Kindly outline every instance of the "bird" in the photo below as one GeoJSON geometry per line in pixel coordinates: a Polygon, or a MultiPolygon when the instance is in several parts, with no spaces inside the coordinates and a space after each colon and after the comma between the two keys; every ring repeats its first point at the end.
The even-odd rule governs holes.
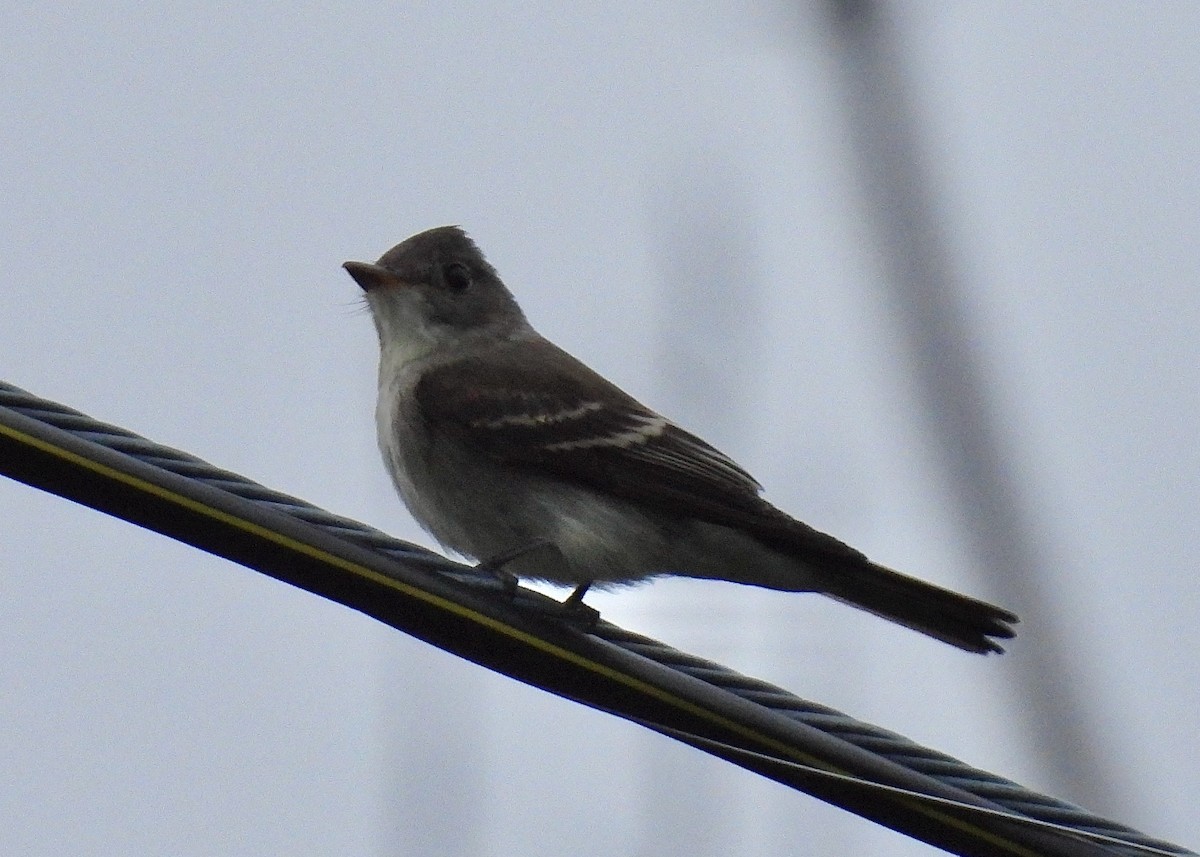
{"type": "Polygon", "coordinates": [[[983,654],[1004,651],[998,641],[1013,637],[1016,614],[874,563],[857,549],[788,515],[762,497],[762,486],[731,458],[644,404],[535,331],[507,286],[472,239],[457,225],[415,233],[372,262],[347,261],[342,266],[363,290],[379,339],[377,438],[385,466],[411,516],[445,548],[516,577],[576,587],[565,603],[580,605],[589,587],[610,588],[672,575],[741,583],[783,591],[820,593],[964,650],[983,654]]]}

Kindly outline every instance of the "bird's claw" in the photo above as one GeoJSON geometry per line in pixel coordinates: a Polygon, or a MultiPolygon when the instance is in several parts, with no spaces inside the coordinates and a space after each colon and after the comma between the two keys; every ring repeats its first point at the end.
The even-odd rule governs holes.
{"type": "MultiPolygon", "coordinates": [[[[519,580],[517,575],[505,570],[504,566],[521,557],[536,551],[546,549],[559,550],[551,541],[539,540],[515,549],[509,550],[480,562],[476,565],[477,569],[490,575],[499,581],[503,593],[511,600],[515,599],[519,580]]],[[[541,612],[584,630],[594,629],[599,622],[600,614],[598,610],[583,603],[583,599],[591,585],[591,580],[577,586],[564,601],[541,612]]]]}
{"type": "Polygon", "coordinates": [[[593,630],[599,622],[600,614],[598,610],[583,603],[583,598],[591,585],[591,580],[576,587],[572,592],[559,606],[558,615],[570,624],[580,626],[585,630],[593,630]]]}
{"type": "Polygon", "coordinates": [[[478,563],[475,568],[491,575],[500,582],[503,593],[511,599],[515,597],[517,591],[519,580],[518,576],[506,570],[504,566],[525,555],[548,548],[557,551],[557,547],[551,542],[547,540],[538,540],[503,552],[478,563]]]}
{"type": "Polygon", "coordinates": [[[519,578],[502,567],[511,557],[501,557],[493,558],[477,563],[475,567],[478,571],[484,572],[492,577],[500,584],[501,592],[510,600],[515,598],[519,582],[519,578]]]}

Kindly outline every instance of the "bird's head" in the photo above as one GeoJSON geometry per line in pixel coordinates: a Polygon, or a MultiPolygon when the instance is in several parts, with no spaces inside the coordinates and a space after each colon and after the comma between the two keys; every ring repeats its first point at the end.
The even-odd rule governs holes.
{"type": "Polygon", "coordinates": [[[413,235],[386,252],[376,263],[349,261],[342,265],[364,291],[385,353],[397,350],[412,359],[446,347],[466,346],[479,339],[506,339],[523,334],[530,329],[519,306],[474,242],[457,226],[444,226],[413,235]]]}

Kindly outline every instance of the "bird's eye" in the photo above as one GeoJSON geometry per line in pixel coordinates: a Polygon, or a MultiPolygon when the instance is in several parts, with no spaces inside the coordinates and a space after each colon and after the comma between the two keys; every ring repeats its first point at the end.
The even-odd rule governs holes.
{"type": "Polygon", "coordinates": [[[443,277],[447,287],[454,291],[459,292],[464,291],[472,284],[472,276],[470,271],[465,264],[455,262],[446,265],[443,269],[443,277]]]}

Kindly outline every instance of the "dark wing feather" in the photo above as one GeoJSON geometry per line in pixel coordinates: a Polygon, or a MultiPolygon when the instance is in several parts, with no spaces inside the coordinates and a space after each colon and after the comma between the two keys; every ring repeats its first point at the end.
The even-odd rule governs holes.
{"type": "Polygon", "coordinates": [[[863,555],[843,543],[785,515],[759,496],[761,486],[741,467],[712,446],[666,420],[552,344],[544,341],[509,344],[426,372],[414,391],[424,418],[434,427],[453,433],[503,465],[541,470],[560,477],[573,477],[598,490],[669,512],[743,530],[789,553],[803,552],[809,560],[861,560],[863,555]]]}

